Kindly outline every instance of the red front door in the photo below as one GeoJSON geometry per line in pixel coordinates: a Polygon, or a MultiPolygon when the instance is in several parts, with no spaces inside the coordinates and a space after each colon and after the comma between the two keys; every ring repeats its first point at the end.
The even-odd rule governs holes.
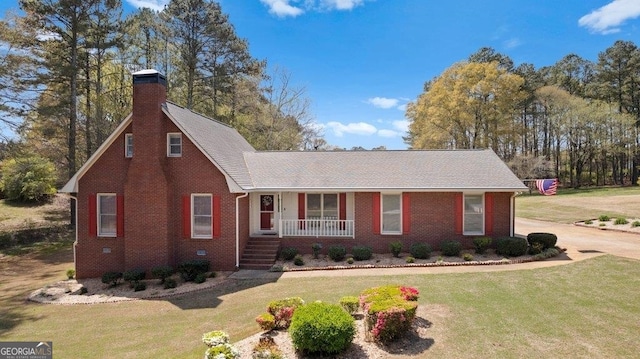
{"type": "Polygon", "coordinates": [[[260,195],[260,230],[274,230],[274,209],[275,207],[274,202],[275,195],[260,195]]]}

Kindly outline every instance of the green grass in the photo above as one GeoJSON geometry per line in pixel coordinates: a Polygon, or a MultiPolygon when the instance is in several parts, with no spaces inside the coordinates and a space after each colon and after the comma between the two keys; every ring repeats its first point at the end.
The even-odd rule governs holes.
{"type": "Polygon", "coordinates": [[[561,189],[556,196],[543,196],[536,193],[530,195],[525,193],[516,197],[516,217],[563,223],[571,223],[584,220],[597,218],[605,214],[613,218],[617,217],[628,218],[640,218],[640,206],[636,205],[640,202],[640,187],[606,187],[602,188],[570,189],[561,189]]]}
{"type": "Polygon", "coordinates": [[[22,264],[24,270],[0,284],[0,340],[53,340],[57,358],[97,357],[140,358],[186,358],[201,357],[206,349],[200,340],[202,333],[219,329],[227,331],[235,342],[259,331],[254,317],[264,312],[269,301],[290,296],[300,296],[307,301],[321,300],[336,303],[345,295],[358,295],[363,289],[386,284],[403,284],[417,287],[421,293],[419,303],[426,308],[425,323],[432,343],[423,345],[426,349],[416,357],[442,357],[455,358],[478,357],[522,358],[583,357],[634,357],[637,353],[637,334],[640,330],[640,262],[611,256],[605,256],[562,266],[533,270],[478,273],[396,276],[341,277],[282,279],[275,281],[237,281],[225,286],[164,300],[149,300],[108,304],[65,306],[27,304],[22,300],[28,292],[43,284],[64,278],[70,263],[51,264],[42,272],[37,261],[22,264]]]}

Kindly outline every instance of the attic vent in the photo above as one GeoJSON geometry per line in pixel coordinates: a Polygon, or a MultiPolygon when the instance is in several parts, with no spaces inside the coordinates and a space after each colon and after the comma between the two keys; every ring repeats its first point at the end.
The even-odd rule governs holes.
{"type": "Polygon", "coordinates": [[[148,84],[157,83],[166,86],[166,77],[158,72],[154,70],[143,70],[133,74],[133,85],[140,84],[148,84]]]}

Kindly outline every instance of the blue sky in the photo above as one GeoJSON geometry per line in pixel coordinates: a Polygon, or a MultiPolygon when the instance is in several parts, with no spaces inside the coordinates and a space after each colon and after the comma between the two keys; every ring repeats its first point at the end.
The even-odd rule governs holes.
{"type": "MultiPolygon", "coordinates": [[[[618,40],[632,41],[640,46],[640,0],[582,0],[578,1],[530,0],[304,0],[220,0],[222,10],[227,13],[239,36],[248,39],[253,57],[267,60],[269,65],[284,68],[291,74],[294,85],[305,88],[317,123],[323,127],[325,137],[330,144],[347,148],[361,146],[368,149],[382,145],[390,149],[406,149],[402,140],[407,124],[404,114],[405,104],[416,99],[426,81],[440,74],[455,62],[462,61],[485,45],[511,57],[516,64],[531,63],[537,68],[552,65],[566,55],[573,53],[592,61],[597,61],[597,55],[618,40]]],[[[126,12],[141,6],[161,9],[169,0],[123,0],[126,12]]],[[[2,0],[0,11],[17,7],[17,0],[2,0]]]]}

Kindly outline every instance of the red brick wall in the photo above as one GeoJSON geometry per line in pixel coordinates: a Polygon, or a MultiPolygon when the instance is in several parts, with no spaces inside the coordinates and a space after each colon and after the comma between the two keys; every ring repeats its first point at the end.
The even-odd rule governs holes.
{"type": "MultiPolygon", "coordinates": [[[[326,253],[329,246],[338,244],[346,246],[348,253],[353,245],[366,245],[372,247],[374,252],[381,253],[389,253],[389,243],[395,241],[403,242],[403,250],[407,252],[413,242],[428,242],[434,250],[438,250],[440,243],[445,240],[460,240],[465,248],[472,248],[472,241],[475,236],[467,236],[455,234],[454,228],[455,192],[422,192],[418,193],[410,193],[411,230],[409,234],[399,235],[378,235],[373,233],[373,193],[355,193],[355,238],[313,238],[309,237],[291,238],[282,238],[281,247],[296,247],[302,253],[311,254],[311,244],[318,242],[323,243],[323,253],[326,253]]],[[[510,235],[510,199],[511,193],[494,193],[494,231],[491,237],[496,238],[510,235]]]]}

